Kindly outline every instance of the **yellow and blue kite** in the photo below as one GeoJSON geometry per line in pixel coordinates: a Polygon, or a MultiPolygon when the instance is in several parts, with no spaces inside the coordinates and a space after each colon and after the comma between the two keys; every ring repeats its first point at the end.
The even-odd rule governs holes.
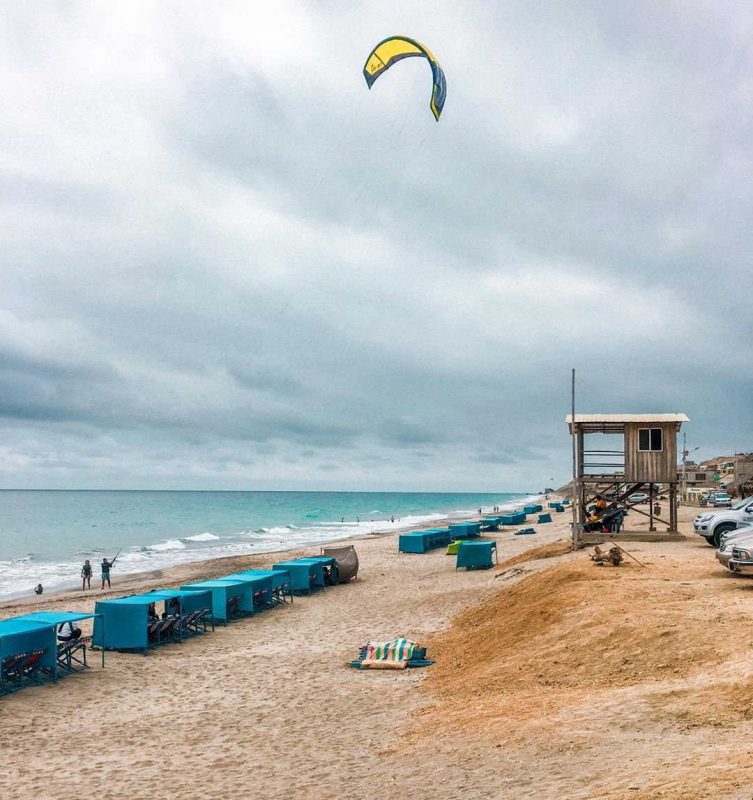
{"type": "Polygon", "coordinates": [[[432,69],[433,83],[433,88],[430,107],[435,119],[439,120],[446,98],[446,82],[444,72],[436,59],[429,49],[420,43],[410,38],[402,36],[393,36],[385,39],[375,46],[366,61],[363,71],[369,90],[379,76],[399,60],[410,57],[423,57],[427,59],[432,69]]]}

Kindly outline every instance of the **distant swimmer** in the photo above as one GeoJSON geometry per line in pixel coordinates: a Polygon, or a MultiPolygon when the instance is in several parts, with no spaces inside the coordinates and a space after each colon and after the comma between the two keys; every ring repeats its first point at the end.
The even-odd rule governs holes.
{"type": "Polygon", "coordinates": [[[86,559],[83,566],[81,571],[82,585],[82,591],[91,588],[91,578],[93,570],[89,559],[86,559]]]}
{"type": "Polygon", "coordinates": [[[35,594],[40,595],[43,593],[43,587],[41,583],[38,583],[34,589],[35,594]]]}
{"type": "Polygon", "coordinates": [[[392,515],[390,520],[392,524],[393,523],[395,522],[395,520],[394,515],[392,515]]]}
{"type": "Polygon", "coordinates": [[[360,524],[360,517],[357,516],[357,523],[360,524]]]}

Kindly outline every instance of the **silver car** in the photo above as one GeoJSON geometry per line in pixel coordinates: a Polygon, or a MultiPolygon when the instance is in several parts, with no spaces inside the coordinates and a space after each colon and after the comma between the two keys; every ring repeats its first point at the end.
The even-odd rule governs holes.
{"type": "Polygon", "coordinates": [[[730,563],[733,558],[733,553],[735,548],[742,548],[753,547],[753,525],[746,524],[742,527],[723,535],[721,544],[719,548],[716,552],[716,558],[724,567],[734,572],[740,572],[730,563]]]}

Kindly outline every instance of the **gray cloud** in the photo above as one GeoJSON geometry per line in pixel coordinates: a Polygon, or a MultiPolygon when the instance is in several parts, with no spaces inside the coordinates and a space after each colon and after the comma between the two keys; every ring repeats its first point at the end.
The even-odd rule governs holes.
{"type": "Polygon", "coordinates": [[[581,410],[686,411],[693,419],[687,433],[705,454],[751,448],[752,378],[749,222],[753,215],[750,103],[753,97],[748,11],[692,2],[662,5],[507,2],[461,12],[456,4],[307,4],[291,1],[264,8],[239,2],[106,8],[88,3],[7,11],[0,28],[3,85],[0,181],[0,485],[260,488],[525,489],[568,477],[569,446],[563,421],[569,402],[569,368],[576,366],[581,410]],[[432,45],[448,73],[449,98],[439,125],[429,115],[427,65],[408,59],[368,93],[359,70],[369,46],[392,30],[412,32],[432,45]]]}

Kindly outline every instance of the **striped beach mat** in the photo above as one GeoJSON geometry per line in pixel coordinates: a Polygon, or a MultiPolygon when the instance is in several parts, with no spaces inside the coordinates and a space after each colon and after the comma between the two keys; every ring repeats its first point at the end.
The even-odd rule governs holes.
{"type": "Polygon", "coordinates": [[[403,638],[385,642],[368,642],[361,650],[365,649],[365,658],[373,661],[377,660],[390,661],[408,661],[412,656],[418,644],[403,638]]]}
{"type": "Polygon", "coordinates": [[[360,647],[358,660],[350,662],[350,666],[362,669],[404,669],[408,667],[428,666],[434,662],[426,660],[426,649],[421,647],[416,643],[404,638],[399,638],[390,641],[382,642],[368,642],[360,647]]]}

